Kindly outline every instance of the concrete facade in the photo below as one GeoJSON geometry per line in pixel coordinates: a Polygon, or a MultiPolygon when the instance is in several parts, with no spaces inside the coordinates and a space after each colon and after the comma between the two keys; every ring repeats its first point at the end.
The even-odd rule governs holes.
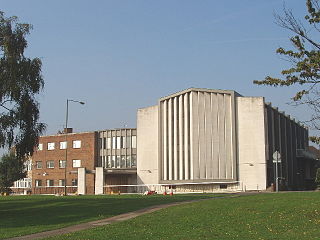
{"type": "Polygon", "coordinates": [[[159,135],[158,126],[158,106],[153,106],[147,108],[139,109],[137,113],[137,132],[138,136],[137,147],[137,155],[139,156],[139,160],[137,164],[137,184],[142,184],[146,183],[151,184],[159,184],[159,156],[158,158],[159,150],[159,140],[158,133],[159,135]]]}
{"type": "Polygon", "coordinates": [[[32,157],[32,193],[63,193],[65,167],[61,164],[67,154],[67,184],[69,193],[90,194],[99,194],[129,192],[140,192],[145,190],[190,192],[256,190],[273,189],[276,182],[275,170],[278,166],[279,189],[288,190],[313,189],[316,157],[308,151],[308,129],[278,109],[265,102],[263,97],[244,97],[234,91],[192,88],[159,99],[157,105],[137,110],[137,128],[112,129],[85,133],[71,133],[40,137],[39,146],[32,157]],[[281,153],[281,163],[274,163],[272,157],[275,150],[281,153]]]}
{"type": "Polygon", "coordinates": [[[237,127],[238,135],[237,133],[238,147],[238,158],[239,180],[245,189],[252,190],[265,190],[267,186],[266,153],[266,139],[265,135],[266,133],[265,105],[263,97],[237,97],[237,127]]]}
{"type": "Polygon", "coordinates": [[[140,184],[172,184],[181,191],[190,191],[198,189],[235,189],[236,184],[240,190],[265,190],[274,186],[276,181],[275,170],[276,166],[273,162],[272,155],[276,150],[281,153],[282,162],[278,163],[280,188],[294,190],[306,188],[305,177],[305,172],[309,172],[313,165],[308,163],[309,159],[297,152],[308,153],[308,129],[265,102],[263,97],[244,97],[234,91],[203,89],[192,88],[161,98],[158,105],[138,110],[138,131],[140,140],[138,142],[138,162],[137,175],[140,184]],[[153,168],[158,164],[158,169],[153,168]]]}

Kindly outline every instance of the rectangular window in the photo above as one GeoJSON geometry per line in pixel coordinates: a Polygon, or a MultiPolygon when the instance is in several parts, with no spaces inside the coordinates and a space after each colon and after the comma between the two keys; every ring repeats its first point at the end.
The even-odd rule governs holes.
{"type": "Polygon", "coordinates": [[[131,144],[131,136],[127,136],[126,139],[126,147],[129,148],[130,148],[131,144]]]}
{"type": "Polygon", "coordinates": [[[107,156],[103,156],[105,157],[102,157],[102,167],[107,168],[107,156]]]}
{"type": "Polygon", "coordinates": [[[107,156],[108,161],[107,164],[107,168],[111,168],[111,156],[109,156],[111,155],[107,156]]]}
{"type": "Polygon", "coordinates": [[[81,167],[81,160],[73,160],[73,168],[76,168],[81,167]]]}
{"type": "Polygon", "coordinates": [[[112,149],[116,149],[116,137],[112,137],[112,149]]]}
{"type": "Polygon", "coordinates": [[[131,163],[131,167],[136,168],[136,155],[132,155],[132,157],[131,161],[132,159],[131,163]]]}
{"type": "Polygon", "coordinates": [[[127,168],[131,168],[131,156],[130,155],[126,157],[126,164],[127,168]]]}
{"type": "Polygon", "coordinates": [[[35,180],[35,186],[37,187],[41,187],[42,185],[42,180],[35,180]]]}
{"type": "Polygon", "coordinates": [[[53,142],[47,144],[47,149],[50,150],[54,150],[55,148],[55,143],[51,143],[53,142]]]}
{"type": "Polygon", "coordinates": [[[72,179],[72,186],[77,186],[78,184],[78,180],[76,179],[72,179]]]}
{"type": "Polygon", "coordinates": [[[25,163],[25,169],[28,171],[32,170],[32,161],[31,160],[27,160],[25,163]]]}
{"type": "Polygon", "coordinates": [[[120,168],[120,157],[118,154],[116,157],[116,168],[120,168]]]}
{"type": "Polygon", "coordinates": [[[126,148],[126,138],[127,137],[123,136],[121,138],[121,148],[124,149],[126,148]]]}
{"type": "Polygon", "coordinates": [[[81,148],[81,141],[80,140],[77,140],[73,141],[73,148],[77,148],[75,149],[81,148]]]}
{"type": "Polygon", "coordinates": [[[111,149],[111,139],[109,136],[107,139],[107,149],[111,149]]]}
{"type": "Polygon", "coordinates": [[[38,146],[38,151],[42,151],[43,149],[43,144],[41,142],[38,146]]]}
{"type": "Polygon", "coordinates": [[[47,168],[54,168],[54,161],[52,160],[50,160],[46,162],[47,168]]]}
{"type": "Polygon", "coordinates": [[[66,160],[59,160],[59,168],[65,168],[66,166],[66,160]]]}
{"type": "Polygon", "coordinates": [[[60,143],[60,149],[66,149],[67,147],[67,142],[65,141],[61,142],[60,143]]]}
{"type": "Polygon", "coordinates": [[[111,168],[115,168],[115,160],[116,158],[113,154],[111,164],[111,168]]]}
{"type": "Polygon", "coordinates": [[[121,155],[121,168],[126,168],[126,159],[124,155],[121,155]]]}
{"type": "Polygon", "coordinates": [[[106,142],[107,138],[104,137],[103,140],[103,149],[106,149],[106,144],[107,146],[106,142]]]}
{"type": "Polygon", "coordinates": [[[64,186],[65,184],[65,179],[59,179],[59,186],[64,186]]]}
{"type": "Polygon", "coordinates": [[[42,169],[42,161],[36,161],[36,169],[42,169]]]}
{"type": "Polygon", "coordinates": [[[46,180],[47,186],[50,187],[50,186],[54,186],[54,180],[48,180],[50,179],[46,180]]]}
{"type": "Polygon", "coordinates": [[[117,144],[117,149],[120,149],[121,147],[121,137],[117,137],[117,142],[116,146],[117,144]]]}
{"type": "Polygon", "coordinates": [[[136,136],[132,136],[132,148],[136,148],[136,136]]]}

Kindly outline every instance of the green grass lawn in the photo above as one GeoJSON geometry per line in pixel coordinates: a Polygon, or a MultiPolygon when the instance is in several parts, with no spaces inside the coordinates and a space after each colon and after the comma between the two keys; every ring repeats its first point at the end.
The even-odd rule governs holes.
{"type": "Polygon", "coordinates": [[[219,240],[224,239],[268,239],[309,240],[320,239],[320,192],[298,192],[296,193],[262,194],[247,196],[243,196],[236,198],[220,198],[167,208],[150,214],[145,215],[129,220],[75,233],[49,239],[140,239],[215,239],[219,240]]]}
{"type": "Polygon", "coordinates": [[[4,196],[0,197],[0,239],[29,234],[59,228],[76,224],[109,217],[123,213],[140,209],[154,205],[163,204],[173,202],[212,197],[214,195],[198,194],[199,195],[180,195],[168,196],[156,195],[152,196],[132,195],[125,195],[87,196],[69,196],[65,197],[45,196],[4,196]]]}

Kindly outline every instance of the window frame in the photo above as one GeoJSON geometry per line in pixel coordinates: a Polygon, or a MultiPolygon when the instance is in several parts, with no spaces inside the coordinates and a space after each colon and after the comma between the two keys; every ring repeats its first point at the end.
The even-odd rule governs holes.
{"type": "Polygon", "coordinates": [[[81,140],[74,140],[73,139],[72,144],[73,149],[80,149],[82,144],[81,140]]]}
{"type": "Polygon", "coordinates": [[[80,168],[81,166],[81,160],[79,159],[73,159],[72,162],[72,167],[75,168],[80,168]],[[76,164],[75,165],[76,162],[80,163],[79,166],[75,166],[76,164]]]}
{"type": "Polygon", "coordinates": [[[47,150],[50,151],[55,150],[55,142],[48,142],[47,145],[47,150]]]}
{"type": "Polygon", "coordinates": [[[67,141],[61,141],[59,145],[60,149],[60,150],[64,150],[67,149],[67,141]],[[63,148],[62,144],[66,144],[65,145],[63,148]]]}

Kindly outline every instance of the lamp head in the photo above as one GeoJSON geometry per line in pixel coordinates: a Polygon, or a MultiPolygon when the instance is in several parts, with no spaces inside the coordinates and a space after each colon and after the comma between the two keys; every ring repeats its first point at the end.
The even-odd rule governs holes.
{"type": "Polygon", "coordinates": [[[86,103],[81,101],[79,103],[83,105],[86,103]]]}

